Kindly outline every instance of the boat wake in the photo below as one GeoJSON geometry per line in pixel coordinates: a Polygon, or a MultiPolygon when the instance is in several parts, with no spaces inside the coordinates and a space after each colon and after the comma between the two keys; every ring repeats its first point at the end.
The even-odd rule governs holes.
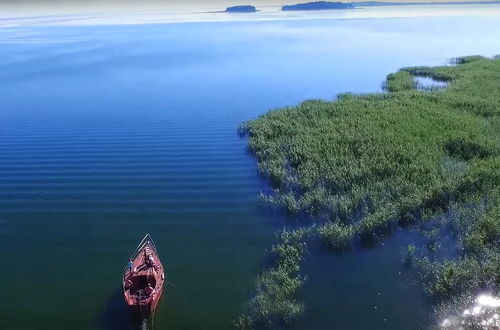
{"type": "Polygon", "coordinates": [[[153,330],[153,323],[151,318],[149,317],[142,317],[135,315],[130,315],[130,322],[128,328],[128,329],[133,330],[153,330]]]}
{"type": "Polygon", "coordinates": [[[149,320],[148,318],[144,318],[141,323],[140,328],[140,330],[148,330],[153,329],[149,326],[150,324],[149,320]]]}

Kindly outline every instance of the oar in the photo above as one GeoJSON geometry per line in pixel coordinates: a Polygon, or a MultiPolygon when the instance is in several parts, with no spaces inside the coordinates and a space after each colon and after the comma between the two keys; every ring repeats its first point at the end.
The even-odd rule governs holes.
{"type": "Polygon", "coordinates": [[[165,280],[167,283],[168,284],[175,288],[177,288],[177,286],[165,279],[165,280]]]}

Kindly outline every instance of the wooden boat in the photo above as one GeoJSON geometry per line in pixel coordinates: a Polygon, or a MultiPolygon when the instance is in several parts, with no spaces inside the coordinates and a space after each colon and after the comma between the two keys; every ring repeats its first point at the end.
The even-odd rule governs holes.
{"type": "Polygon", "coordinates": [[[124,297],[126,302],[134,312],[139,314],[145,318],[153,314],[161,297],[165,280],[164,270],[154,243],[150,235],[148,233],[138,245],[136,250],[132,255],[125,269],[123,276],[123,283],[124,297]]]}

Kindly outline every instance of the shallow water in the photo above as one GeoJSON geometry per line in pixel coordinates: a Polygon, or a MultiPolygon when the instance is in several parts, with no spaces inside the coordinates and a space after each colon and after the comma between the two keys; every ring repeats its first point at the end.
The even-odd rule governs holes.
{"type": "Polygon", "coordinates": [[[443,318],[439,324],[440,329],[460,329],[464,328],[469,329],[496,329],[500,328],[500,297],[491,295],[487,293],[483,293],[471,298],[470,297],[468,306],[462,310],[458,308],[452,313],[443,318]]]}
{"type": "Polygon", "coordinates": [[[417,88],[417,89],[422,90],[434,90],[446,88],[448,86],[448,82],[436,80],[430,77],[416,76],[414,78],[417,88]]]}
{"type": "MultiPolygon", "coordinates": [[[[274,240],[273,232],[287,223],[284,217],[257,204],[256,194],[267,185],[257,176],[255,162],[236,133],[238,124],[275,107],[291,105],[308,98],[333,99],[338,92],[378,92],[386,74],[403,66],[444,64],[448,57],[472,54],[493,55],[499,51],[496,42],[500,26],[498,17],[424,17],[401,19],[339,20],[332,19],[289,21],[194,23],[145,25],[45,26],[22,25],[0,29],[0,248],[2,285],[0,289],[0,329],[121,329],[127,326],[119,289],[121,272],[126,260],[146,231],[153,234],[172,286],[168,286],[156,317],[157,329],[229,329],[241,310],[264,259],[263,252],[274,240]]],[[[299,328],[333,328],[337,319],[373,308],[374,291],[393,292],[383,305],[387,320],[401,319],[404,309],[408,330],[421,326],[423,306],[416,293],[405,294],[404,284],[394,277],[395,256],[386,258],[383,251],[372,250],[373,258],[354,253],[338,257],[309,255],[310,287],[319,287],[326,275],[335,279],[344,267],[357,281],[368,275],[370,260],[377,260],[378,268],[355,299],[349,299],[342,280],[328,282],[328,292],[344,291],[342,308],[328,309],[324,306],[337,303],[335,294],[305,297],[315,321],[307,316],[299,328]]],[[[364,313],[365,323],[357,323],[357,329],[380,321],[380,314],[364,313]]],[[[400,329],[402,322],[389,323],[388,329],[400,329]]]]}
{"type": "Polygon", "coordinates": [[[353,251],[349,251],[339,254],[333,254],[325,249],[319,248],[312,249],[310,257],[305,261],[304,270],[310,278],[306,283],[302,291],[302,296],[306,304],[306,311],[299,325],[304,329],[425,329],[430,323],[428,301],[418,286],[410,269],[404,265],[405,252],[408,245],[423,242],[417,231],[411,231],[400,229],[391,237],[381,244],[377,244],[369,248],[363,247],[356,247],[353,251]]]}

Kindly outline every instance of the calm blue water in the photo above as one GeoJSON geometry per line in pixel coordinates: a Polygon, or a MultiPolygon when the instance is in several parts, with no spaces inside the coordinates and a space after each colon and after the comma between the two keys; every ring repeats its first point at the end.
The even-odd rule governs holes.
{"type": "MultiPolygon", "coordinates": [[[[117,26],[23,26],[0,29],[0,259],[0,329],[128,329],[119,290],[121,271],[128,257],[144,233],[150,232],[156,241],[170,281],[156,317],[157,329],[229,329],[241,310],[264,260],[263,253],[274,241],[274,232],[288,222],[284,217],[257,204],[256,194],[267,186],[257,175],[254,159],[246,152],[245,142],[236,135],[237,124],[276,107],[291,105],[308,98],[333,99],[338,92],[378,92],[386,74],[402,66],[443,64],[449,57],[473,54],[493,55],[500,52],[498,17],[429,18],[196,23],[117,26]]],[[[410,293],[394,274],[399,268],[399,242],[394,241],[391,253],[372,251],[342,256],[310,255],[306,270],[311,272],[308,285],[315,294],[304,295],[308,308],[304,321],[296,326],[301,329],[336,328],[371,329],[385,317],[385,329],[401,329],[403,310],[408,330],[421,327],[423,303],[416,293],[410,293]],[[358,282],[369,275],[372,282],[362,282],[356,299],[349,299],[345,284],[347,273],[358,282]],[[373,308],[374,285],[391,298],[383,302],[384,313],[362,313],[373,308]],[[335,300],[337,291],[342,291],[342,309],[335,300]],[[348,323],[351,317],[363,317],[363,321],[348,323]],[[332,280],[321,286],[326,276],[332,280]]]]}

